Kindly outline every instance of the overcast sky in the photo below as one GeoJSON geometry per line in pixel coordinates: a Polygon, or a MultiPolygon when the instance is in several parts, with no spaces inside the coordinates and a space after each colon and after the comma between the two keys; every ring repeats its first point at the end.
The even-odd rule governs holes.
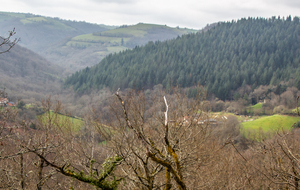
{"type": "Polygon", "coordinates": [[[289,15],[293,16],[300,16],[300,0],[0,0],[0,11],[28,13],[31,13],[40,15],[87,22],[110,25],[136,24],[140,22],[146,23],[165,24],[172,27],[178,26],[199,29],[203,28],[206,24],[221,21],[229,21],[251,16],[252,17],[265,17],[278,16],[285,17],[289,15]]]}

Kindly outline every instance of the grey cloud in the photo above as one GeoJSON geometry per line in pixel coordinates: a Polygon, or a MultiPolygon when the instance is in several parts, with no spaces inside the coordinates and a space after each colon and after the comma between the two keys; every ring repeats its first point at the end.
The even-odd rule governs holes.
{"type": "Polygon", "coordinates": [[[131,24],[135,24],[139,22],[163,24],[170,26],[190,27],[200,29],[207,24],[220,21],[230,21],[233,19],[239,19],[245,17],[259,17],[284,16],[292,15],[293,16],[299,16],[300,0],[221,0],[172,0],[113,0],[28,0],[11,0],[1,6],[3,11],[7,11],[30,12],[34,14],[57,17],[74,20],[84,20],[88,22],[110,24],[114,25],[131,24]],[[10,6],[10,8],[3,8],[10,6]]]}
{"type": "Polygon", "coordinates": [[[300,1],[298,0],[266,0],[266,2],[274,4],[278,4],[294,8],[300,8],[300,1]]]}

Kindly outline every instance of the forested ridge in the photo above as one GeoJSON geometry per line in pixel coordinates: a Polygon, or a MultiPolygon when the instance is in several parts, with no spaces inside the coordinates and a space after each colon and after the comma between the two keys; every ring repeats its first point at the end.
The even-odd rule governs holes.
{"type": "Polygon", "coordinates": [[[260,85],[278,84],[281,81],[287,81],[291,79],[295,79],[295,86],[300,88],[300,76],[296,74],[300,72],[300,45],[299,40],[300,30],[299,17],[291,18],[290,16],[286,18],[275,17],[269,18],[244,18],[237,21],[227,22],[221,22],[211,29],[205,32],[200,32],[193,34],[184,35],[173,40],[169,40],[164,42],[149,42],[146,46],[139,47],[116,54],[109,55],[98,64],[94,66],[75,73],[65,80],[65,87],[72,86],[77,93],[85,93],[92,89],[100,89],[104,87],[108,87],[112,89],[123,88],[128,88],[143,89],[150,88],[157,84],[162,84],[167,89],[171,86],[178,85],[182,87],[189,87],[199,84],[206,86],[209,93],[213,93],[218,97],[222,99],[227,99],[231,92],[244,85],[250,85],[254,87],[260,85]]]}

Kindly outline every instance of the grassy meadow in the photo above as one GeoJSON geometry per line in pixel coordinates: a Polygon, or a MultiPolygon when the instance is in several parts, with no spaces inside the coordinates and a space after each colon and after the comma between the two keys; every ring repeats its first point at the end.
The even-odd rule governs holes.
{"type": "Polygon", "coordinates": [[[269,136],[279,131],[285,131],[290,130],[293,126],[293,124],[299,121],[300,121],[300,117],[295,116],[279,115],[275,114],[277,115],[268,116],[264,116],[252,121],[248,121],[244,122],[241,123],[241,132],[248,138],[259,140],[260,140],[266,136],[269,136]]]}
{"type": "Polygon", "coordinates": [[[196,30],[189,29],[173,28],[166,26],[163,25],[149,24],[140,23],[136,25],[126,26],[106,31],[86,34],[85,34],[74,37],[69,41],[66,44],[66,46],[73,47],[79,47],[85,48],[93,45],[100,44],[109,47],[109,46],[113,47],[117,46],[118,47],[112,51],[115,52],[119,50],[119,49],[123,50],[124,48],[121,43],[125,43],[134,38],[143,38],[148,34],[149,34],[154,30],[160,30],[160,29],[176,31],[178,34],[182,34],[187,33],[196,32],[196,30]],[[107,45],[110,44],[112,45],[107,45]]]}
{"type": "Polygon", "coordinates": [[[55,127],[62,128],[66,128],[71,127],[71,130],[77,133],[84,124],[83,120],[80,118],[76,117],[72,117],[58,113],[55,113],[52,111],[51,110],[49,114],[45,113],[39,116],[38,117],[39,120],[45,124],[47,124],[49,123],[55,127]],[[52,122],[47,122],[50,121],[52,122]]]}
{"type": "Polygon", "coordinates": [[[261,109],[262,107],[262,103],[258,103],[252,106],[251,107],[251,108],[256,109],[261,109]]]}

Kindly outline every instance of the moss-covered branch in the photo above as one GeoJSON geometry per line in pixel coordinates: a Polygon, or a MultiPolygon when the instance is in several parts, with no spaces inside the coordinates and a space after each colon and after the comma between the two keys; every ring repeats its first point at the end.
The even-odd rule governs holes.
{"type": "Polygon", "coordinates": [[[177,172],[173,167],[167,160],[163,160],[156,157],[154,153],[148,152],[147,155],[148,156],[155,162],[160,164],[167,168],[168,169],[170,173],[172,173],[177,184],[178,184],[181,189],[185,190],[187,189],[185,184],[182,179],[178,174],[177,172]]]}
{"type": "Polygon", "coordinates": [[[166,172],[166,183],[165,190],[167,190],[171,189],[172,185],[171,182],[171,178],[170,171],[167,167],[166,172]]]}
{"type": "Polygon", "coordinates": [[[47,160],[43,155],[34,150],[30,150],[30,152],[32,152],[36,154],[42,160],[48,165],[52,167],[57,169],[57,171],[66,176],[68,176],[76,179],[85,183],[87,183],[100,188],[104,190],[113,190],[117,189],[117,187],[121,179],[116,179],[114,175],[113,174],[113,172],[117,165],[122,161],[122,157],[121,157],[117,155],[115,157],[106,159],[102,166],[103,166],[103,172],[98,176],[91,174],[86,175],[83,171],[79,172],[76,172],[69,168],[70,165],[66,165],[60,166],[47,160]],[[114,178],[114,179],[110,181],[109,181],[105,179],[109,176],[113,176],[114,178]]]}

